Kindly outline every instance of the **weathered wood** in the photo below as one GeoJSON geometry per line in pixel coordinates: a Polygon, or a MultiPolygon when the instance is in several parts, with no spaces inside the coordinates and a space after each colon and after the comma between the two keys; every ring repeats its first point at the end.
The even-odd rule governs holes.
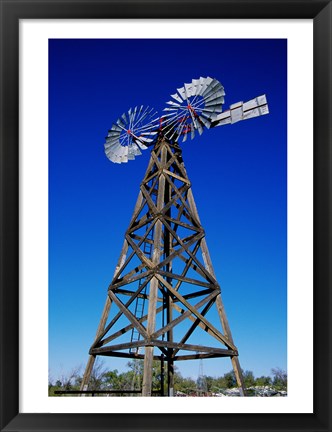
{"type": "MultiPolygon", "coordinates": [[[[180,254],[178,257],[185,262],[186,265],[185,266],[183,270],[181,275],[184,276],[186,275],[192,265],[192,259],[191,257],[187,258],[187,259],[180,254]]],[[[194,256],[197,252],[199,248],[200,242],[198,241],[195,246],[192,252],[194,256]]],[[[181,281],[178,281],[174,288],[177,290],[179,289],[181,285],[181,281]]],[[[204,276],[203,272],[202,274],[198,273],[203,277],[205,277],[204,276]]]]}
{"type": "Polygon", "coordinates": [[[160,172],[156,171],[153,173],[149,174],[149,176],[145,178],[144,183],[145,184],[146,184],[157,176],[159,173],[160,172]]]}
{"type": "Polygon", "coordinates": [[[185,183],[190,186],[190,181],[187,179],[178,175],[175,173],[170,171],[165,168],[163,169],[163,173],[168,175],[169,176],[173,177],[184,183],[185,183]]]}
{"type": "MultiPolygon", "coordinates": [[[[120,295],[132,296],[135,292],[136,291],[127,290],[120,288],[117,289],[112,291],[117,294],[120,295]]],[[[147,294],[139,294],[138,293],[137,298],[141,298],[147,300],[149,299],[149,295],[147,294]]],[[[162,302],[165,300],[161,297],[157,297],[157,302],[162,302]]]]}
{"type": "MultiPolygon", "coordinates": [[[[104,339],[100,342],[100,346],[102,346],[119,337],[126,333],[134,328],[134,326],[133,324],[129,324],[108,337],[104,339]]],[[[141,324],[147,320],[148,315],[147,314],[138,320],[141,324]]],[[[163,306],[160,306],[156,311],[157,314],[161,312],[163,310],[163,306]]]]}
{"type": "Polygon", "coordinates": [[[148,190],[146,189],[144,185],[142,185],[141,188],[142,193],[148,204],[151,212],[153,215],[157,213],[158,212],[157,207],[153,201],[148,190]]]}
{"type": "MultiPolygon", "coordinates": [[[[122,286],[127,285],[139,280],[149,277],[152,273],[154,271],[150,270],[147,270],[147,271],[140,273],[135,276],[130,277],[129,273],[128,275],[127,273],[126,277],[120,279],[120,281],[110,286],[110,290],[114,292],[119,290],[117,289],[121,287],[122,286]]],[[[144,265],[143,265],[144,267],[146,266],[144,265]]]]}
{"type": "Polygon", "coordinates": [[[181,245],[181,247],[173,252],[166,258],[160,263],[159,267],[161,267],[167,264],[173,260],[175,258],[180,255],[183,251],[187,252],[186,247],[188,248],[197,241],[201,239],[203,235],[202,233],[198,233],[196,237],[191,240],[187,242],[185,246],[181,245]]]}
{"type": "MultiPolygon", "coordinates": [[[[165,174],[166,177],[168,181],[171,185],[173,189],[175,192],[176,200],[180,200],[189,213],[190,213],[190,208],[188,203],[186,202],[185,197],[182,196],[183,191],[187,192],[189,189],[189,185],[184,185],[179,188],[175,185],[167,174],[165,174]]],[[[194,222],[198,225],[199,225],[198,222],[192,214],[191,216],[194,222]]],[[[168,203],[165,207],[167,209],[169,205],[168,203]]]]}
{"type": "Polygon", "coordinates": [[[231,359],[233,367],[237,382],[239,388],[242,396],[244,396],[246,395],[246,391],[244,383],[244,381],[241,368],[240,365],[239,360],[237,356],[233,356],[235,357],[231,357],[231,359]]]}
{"type": "MultiPolygon", "coordinates": [[[[166,221],[164,223],[167,228],[171,233],[177,240],[181,246],[192,259],[198,266],[205,275],[205,277],[209,280],[214,284],[218,284],[215,278],[212,274],[205,269],[205,268],[192,253],[189,248],[190,242],[184,243],[183,242],[169,225],[166,221]]],[[[197,236],[193,239],[200,239],[204,237],[204,233],[199,233],[201,234],[197,234],[197,236]]]]}
{"type": "Polygon", "coordinates": [[[148,225],[148,224],[153,222],[154,218],[151,214],[149,217],[146,213],[145,215],[143,215],[139,221],[136,221],[130,225],[125,234],[131,234],[144,226],[148,225]]]}
{"type": "Polygon", "coordinates": [[[227,347],[231,349],[236,350],[236,348],[227,338],[199,313],[199,311],[191,305],[176,291],[163,279],[157,274],[156,273],[156,277],[160,280],[162,279],[162,283],[166,285],[169,291],[171,291],[174,296],[178,298],[181,303],[188,309],[198,318],[210,329],[213,334],[222,340],[227,347]]]}
{"type": "Polygon", "coordinates": [[[173,360],[176,361],[192,360],[203,359],[216,358],[220,358],[231,357],[233,351],[229,351],[229,353],[222,354],[210,353],[201,353],[185,355],[175,355],[173,360]]]}
{"type": "MultiPolygon", "coordinates": [[[[155,332],[156,313],[158,282],[157,278],[153,277],[150,283],[147,329],[147,339],[155,332]]],[[[145,356],[143,377],[142,396],[150,396],[152,389],[152,370],[153,348],[149,346],[145,348],[145,356]]],[[[156,266],[160,263],[161,253],[162,221],[158,219],[155,226],[154,241],[152,260],[153,265],[156,266]]],[[[165,198],[165,176],[161,171],[159,178],[159,184],[157,202],[157,212],[161,212],[164,206],[165,198]]],[[[166,163],[166,150],[163,146],[161,150],[161,165],[166,163]]]]}
{"type": "MultiPolygon", "coordinates": [[[[189,267],[190,267],[201,276],[204,277],[205,277],[205,275],[200,269],[198,266],[192,263],[192,259],[190,257],[189,260],[181,255],[179,255],[179,257],[183,262],[187,263],[189,269],[189,267]]],[[[199,243],[197,246],[197,249],[199,249],[200,245],[199,243]]],[[[219,289],[219,284],[218,287],[219,289]]]]}
{"type": "Polygon", "coordinates": [[[126,238],[128,242],[132,248],[134,252],[145,265],[151,268],[152,267],[152,263],[150,259],[148,259],[144,253],[140,248],[140,244],[141,243],[137,244],[129,237],[131,236],[126,236],[126,238]]]}
{"type": "Polygon", "coordinates": [[[207,353],[222,354],[229,356],[237,356],[238,354],[237,350],[232,350],[217,348],[212,347],[208,346],[189,344],[182,344],[178,342],[174,343],[166,341],[162,341],[154,339],[151,339],[149,342],[155,346],[162,347],[172,348],[180,350],[185,350],[199,352],[207,353]]]}
{"type": "MultiPolygon", "coordinates": [[[[100,345],[102,339],[123,314],[123,308],[127,309],[135,299],[149,282],[151,278],[152,277],[148,278],[144,282],[136,291],[131,297],[125,305],[118,299],[114,293],[113,292],[111,298],[116,299],[116,303],[120,302],[123,307],[119,307],[120,310],[106,327],[101,333],[92,346],[93,348],[99,346],[99,343],[100,345]]],[[[109,297],[111,293],[111,291],[110,290],[109,293],[109,297]]]]}
{"type": "MultiPolygon", "coordinates": [[[[187,310],[182,312],[181,315],[174,319],[168,322],[166,326],[163,327],[157,331],[152,334],[151,337],[155,339],[171,330],[172,329],[187,318],[192,314],[191,310],[187,309],[187,310]]],[[[210,295],[203,299],[193,307],[193,308],[197,309],[201,307],[210,300],[215,297],[216,293],[212,292],[210,295]]]]}
{"type": "Polygon", "coordinates": [[[96,348],[92,348],[89,353],[95,355],[99,354],[113,351],[117,351],[127,349],[133,348],[142,347],[147,343],[143,340],[139,340],[141,341],[130,342],[119,344],[112,345],[96,348]]]}
{"type": "Polygon", "coordinates": [[[109,291],[109,296],[110,294],[111,298],[117,305],[122,312],[129,320],[141,334],[144,338],[147,338],[147,333],[144,327],[140,324],[136,318],[127,308],[117,297],[112,291],[109,291]]]}
{"type": "Polygon", "coordinates": [[[209,295],[212,291],[216,291],[212,288],[209,288],[204,290],[198,291],[183,295],[183,298],[187,300],[198,297],[206,295],[209,295]]]}
{"type": "Polygon", "coordinates": [[[130,236],[135,240],[136,240],[140,241],[141,245],[143,243],[147,243],[153,245],[153,240],[146,238],[143,237],[135,234],[133,233],[131,233],[130,236]]]}
{"type": "MultiPolygon", "coordinates": [[[[199,324],[201,322],[200,319],[196,318],[196,319],[183,337],[180,341],[179,343],[182,344],[186,343],[186,342],[192,334],[199,324]]],[[[202,316],[205,316],[208,311],[214,303],[214,299],[213,299],[209,301],[209,302],[203,309],[201,312],[202,316]]],[[[179,348],[178,348],[174,350],[174,354],[176,354],[179,350],[179,348]]]]}
{"type": "Polygon", "coordinates": [[[203,232],[204,230],[200,227],[194,226],[184,222],[178,220],[167,216],[165,214],[164,219],[171,223],[173,223],[177,225],[175,226],[180,226],[196,232],[203,232]]]}
{"type": "MultiPolygon", "coordinates": [[[[216,338],[216,336],[206,325],[201,322],[199,322],[198,326],[202,328],[207,333],[215,338],[216,338]]],[[[185,310],[180,308],[176,303],[173,303],[173,308],[182,314],[183,312],[184,314],[185,310]]],[[[192,321],[196,321],[196,318],[191,315],[187,317],[192,321]]],[[[224,341],[220,339],[219,340],[220,342],[224,344],[224,341]]]]}
{"type": "Polygon", "coordinates": [[[201,281],[196,279],[185,277],[184,276],[159,270],[159,272],[158,273],[163,276],[166,276],[170,278],[175,279],[179,281],[189,283],[195,285],[209,288],[216,285],[214,285],[210,283],[201,281]]]}
{"type": "MultiPolygon", "coordinates": [[[[174,191],[172,195],[171,193],[171,198],[164,208],[164,213],[170,208],[174,205],[175,207],[177,203],[177,201],[180,198],[178,194],[177,196],[177,191],[174,191]]],[[[188,191],[189,187],[189,186],[185,184],[178,189],[177,189],[181,194],[188,191]]],[[[182,200],[181,201],[182,205],[188,210],[188,204],[186,204],[183,197],[181,195],[182,200]]]]}

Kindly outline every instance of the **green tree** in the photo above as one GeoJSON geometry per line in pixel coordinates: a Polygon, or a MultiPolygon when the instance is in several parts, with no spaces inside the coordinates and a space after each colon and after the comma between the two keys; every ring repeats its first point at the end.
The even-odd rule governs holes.
{"type": "Polygon", "coordinates": [[[232,388],[236,386],[237,386],[237,384],[235,374],[233,370],[229,372],[224,374],[225,386],[227,388],[232,388]]]}
{"type": "Polygon", "coordinates": [[[271,386],[272,382],[272,381],[271,377],[267,376],[263,376],[256,378],[255,386],[271,386]]]}
{"type": "Polygon", "coordinates": [[[184,378],[179,371],[175,371],[174,376],[174,390],[182,392],[188,394],[192,392],[196,392],[196,383],[193,379],[189,378],[184,378]]]}
{"type": "Polygon", "coordinates": [[[273,385],[276,390],[287,390],[287,373],[281,369],[280,368],[276,368],[271,370],[273,377],[273,385]]]}
{"type": "Polygon", "coordinates": [[[247,370],[242,373],[243,376],[244,386],[247,388],[251,387],[255,385],[255,378],[253,372],[247,370]]]}

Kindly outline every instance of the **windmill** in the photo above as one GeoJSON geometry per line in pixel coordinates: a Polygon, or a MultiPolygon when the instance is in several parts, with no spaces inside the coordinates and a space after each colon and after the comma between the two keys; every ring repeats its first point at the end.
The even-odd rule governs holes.
{"type": "Polygon", "coordinates": [[[153,361],[167,362],[168,396],[173,396],[175,361],[224,357],[230,357],[241,396],[245,394],[237,347],[234,343],[222,300],[220,287],[215,274],[206,241],[205,233],[198,214],[190,182],[183,162],[180,141],[184,142],[207,129],[267,114],[269,108],[264,94],[245,103],[241,102],[231,105],[228,110],[223,111],[225,89],[217,79],[200,77],[178,89],[160,116],[151,108],[142,106],[127,110],[111,127],[106,138],[105,147],[106,156],[114,163],[125,163],[134,159],[147,149],[151,149],[151,155],[129,226],[126,232],[121,253],[108,289],[106,301],[96,335],[89,352],[89,358],[82,381],[81,390],[86,391],[96,356],[111,356],[144,361],[142,396],[151,396],[153,361]],[[214,322],[214,309],[218,316],[218,323],[214,322]]]}

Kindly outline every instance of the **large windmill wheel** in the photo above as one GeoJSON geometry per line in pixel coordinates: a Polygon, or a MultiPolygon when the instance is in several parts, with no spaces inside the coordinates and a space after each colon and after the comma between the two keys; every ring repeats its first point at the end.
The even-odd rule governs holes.
{"type": "Polygon", "coordinates": [[[184,84],[184,86],[178,89],[176,93],[170,96],[174,99],[166,103],[171,106],[164,109],[167,113],[163,115],[161,120],[163,132],[167,138],[171,139],[174,137],[182,136],[182,142],[186,141],[189,134],[192,140],[195,136],[195,131],[202,135],[204,127],[209,128],[216,117],[216,115],[222,112],[222,105],[224,102],[225,91],[221,83],[217,80],[209,77],[205,78],[201,78],[197,79],[193,79],[190,84],[184,84]]]}
{"type": "Polygon", "coordinates": [[[128,112],[123,114],[112,126],[108,133],[105,144],[104,144],[106,156],[113,162],[118,163],[123,163],[129,160],[134,160],[136,156],[142,155],[141,150],[145,150],[148,146],[152,144],[158,132],[159,120],[153,108],[144,108],[143,105],[140,107],[130,108],[128,112]]]}

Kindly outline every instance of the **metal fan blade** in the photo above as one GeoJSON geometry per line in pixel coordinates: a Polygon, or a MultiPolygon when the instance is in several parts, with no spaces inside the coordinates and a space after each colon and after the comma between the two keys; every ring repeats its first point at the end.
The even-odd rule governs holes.
{"type": "Polygon", "coordinates": [[[205,78],[200,77],[200,81],[201,87],[199,92],[199,96],[200,95],[202,96],[205,91],[209,85],[210,85],[213,80],[213,79],[209,77],[205,78]]]}
{"type": "MultiPolygon", "coordinates": [[[[127,122],[127,120],[126,113],[122,113],[124,114],[121,116],[122,121],[123,119],[123,124],[122,125],[126,124],[127,122]]],[[[118,122],[120,120],[119,118],[118,122]]]]}
{"type": "Polygon", "coordinates": [[[137,145],[133,142],[130,147],[129,145],[128,147],[128,152],[129,152],[135,156],[138,156],[142,154],[142,153],[137,145]]]}
{"type": "Polygon", "coordinates": [[[208,97],[205,98],[205,102],[208,103],[220,98],[224,99],[224,95],[225,95],[223,91],[219,90],[218,90],[208,97]]]}
{"type": "Polygon", "coordinates": [[[224,102],[224,98],[222,97],[218,97],[220,98],[217,98],[206,103],[205,106],[208,107],[217,106],[221,107],[221,106],[224,102]]]}
{"type": "Polygon", "coordinates": [[[187,100],[186,91],[185,93],[185,88],[183,87],[179,88],[178,87],[177,91],[180,95],[182,97],[183,101],[186,101],[187,100]]]}
{"type": "Polygon", "coordinates": [[[197,129],[199,133],[200,136],[203,132],[203,128],[202,125],[198,122],[197,123],[197,129]]]}
{"type": "Polygon", "coordinates": [[[146,150],[148,148],[144,143],[143,141],[137,138],[134,142],[136,143],[141,150],[146,150]]]}
{"type": "Polygon", "coordinates": [[[187,97],[188,98],[195,95],[195,89],[193,85],[193,83],[189,83],[191,84],[184,84],[184,86],[187,97]]]}
{"type": "Polygon", "coordinates": [[[221,84],[217,80],[213,78],[207,77],[205,83],[207,84],[205,89],[202,93],[202,96],[204,96],[204,94],[209,93],[211,90],[212,89],[219,85],[220,86],[221,84]]]}
{"type": "Polygon", "coordinates": [[[141,136],[137,138],[139,139],[138,140],[144,143],[148,143],[146,144],[153,142],[153,139],[141,136]]]}
{"type": "Polygon", "coordinates": [[[170,96],[176,100],[181,104],[183,101],[180,96],[176,93],[170,96]]]}
{"type": "Polygon", "coordinates": [[[171,108],[167,107],[162,110],[164,111],[174,111],[174,112],[178,111],[178,108],[171,108]]]}
{"type": "Polygon", "coordinates": [[[121,132],[122,130],[117,124],[113,124],[111,129],[117,131],[121,132]]]}
{"type": "Polygon", "coordinates": [[[211,121],[210,120],[203,117],[203,115],[202,115],[200,116],[199,117],[200,121],[204,124],[205,127],[209,129],[211,125],[211,121]]]}
{"type": "Polygon", "coordinates": [[[173,102],[174,101],[170,101],[166,102],[166,103],[172,106],[179,107],[181,107],[181,104],[173,102]]]}

